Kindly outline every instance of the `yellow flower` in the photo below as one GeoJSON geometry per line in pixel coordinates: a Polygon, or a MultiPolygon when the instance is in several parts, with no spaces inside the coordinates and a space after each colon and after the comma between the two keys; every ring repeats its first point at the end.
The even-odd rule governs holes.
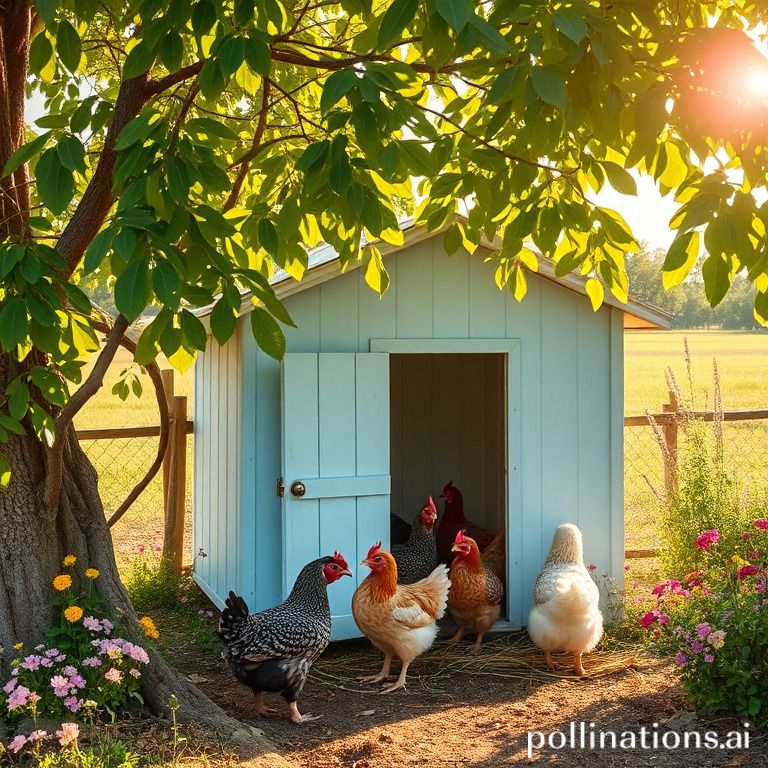
{"type": "Polygon", "coordinates": [[[83,611],[82,608],[76,605],[73,605],[64,610],[64,614],[65,618],[71,623],[75,623],[81,619],[83,615],[83,611]]]}
{"type": "Polygon", "coordinates": [[[21,643],[17,643],[13,646],[14,650],[19,651],[23,649],[24,645],[24,644],[20,642],[21,643]]]}
{"type": "Polygon", "coordinates": [[[64,557],[63,564],[64,567],[69,567],[75,564],[77,560],[76,556],[70,554],[64,557]]]}
{"type": "Polygon", "coordinates": [[[71,587],[72,583],[72,579],[69,575],[65,574],[61,574],[53,579],[53,584],[54,588],[58,591],[63,591],[71,587]]]}
{"type": "Polygon", "coordinates": [[[147,616],[143,616],[138,622],[144,632],[146,636],[152,639],[159,639],[159,633],[157,629],[153,620],[147,616]]]}
{"type": "Polygon", "coordinates": [[[88,568],[85,572],[85,576],[90,579],[97,579],[100,574],[98,570],[94,568],[88,568]]]}

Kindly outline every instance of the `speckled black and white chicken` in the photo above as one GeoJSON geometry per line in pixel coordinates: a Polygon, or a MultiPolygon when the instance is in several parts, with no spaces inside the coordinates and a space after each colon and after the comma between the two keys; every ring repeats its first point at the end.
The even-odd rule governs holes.
{"type": "Polygon", "coordinates": [[[529,613],[528,632],[533,642],[543,651],[547,668],[554,669],[551,653],[559,650],[573,654],[574,673],[583,677],[582,654],[591,651],[600,640],[603,630],[603,619],[599,607],[599,589],[584,564],[582,536],[578,527],[572,524],[562,524],[556,529],[550,551],[535,585],[535,604],[529,613]]]}
{"type": "Polygon", "coordinates": [[[256,698],[256,712],[264,717],[273,712],[264,704],[264,692],[279,692],[289,705],[289,718],[297,724],[318,718],[307,714],[301,715],[296,704],[311,666],[329,644],[331,635],[331,621],[327,586],[345,575],[352,576],[344,557],[337,552],[333,557],[322,557],[306,565],[299,574],[288,598],[281,604],[259,613],[250,614],[244,599],[230,592],[219,622],[219,635],[226,647],[225,656],[239,681],[252,688],[256,698]]]}
{"type": "Polygon", "coordinates": [[[398,583],[403,584],[412,584],[425,578],[434,570],[438,563],[438,558],[434,532],[434,526],[437,519],[437,508],[431,496],[414,521],[409,538],[404,544],[396,545],[391,548],[391,553],[397,563],[398,583]]]}

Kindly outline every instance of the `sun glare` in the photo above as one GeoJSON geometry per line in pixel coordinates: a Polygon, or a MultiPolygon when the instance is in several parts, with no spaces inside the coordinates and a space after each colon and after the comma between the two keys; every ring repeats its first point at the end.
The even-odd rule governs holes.
{"type": "Polygon", "coordinates": [[[762,99],[768,99],[768,67],[757,69],[750,68],[746,75],[746,88],[752,96],[762,99]]]}

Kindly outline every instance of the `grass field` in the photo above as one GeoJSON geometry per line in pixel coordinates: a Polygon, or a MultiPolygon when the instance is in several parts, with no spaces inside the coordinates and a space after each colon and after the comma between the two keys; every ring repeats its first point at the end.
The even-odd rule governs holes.
{"type": "MultiPolygon", "coordinates": [[[[684,403],[690,403],[692,391],[694,409],[710,410],[713,402],[713,358],[717,360],[724,410],[768,409],[768,334],[741,332],[676,331],[627,333],[625,337],[625,413],[629,415],[660,412],[669,398],[665,370],[671,367],[679,384],[684,403]],[[688,378],[684,347],[686,338],[691,356],[692,386],[688,378]]],[[[656,496],[650,486],[663,491],[664,477],[661,450],[650,427],[625,427],[625,522],[627,549],[653,549],[658,547],[657,524],[660,507],[656,496]]],[[[734,475],[753,487],[765,482],[765,466],[768,459],[768,420],[727,423],[723,425],[724,449],[734,475]]]]}

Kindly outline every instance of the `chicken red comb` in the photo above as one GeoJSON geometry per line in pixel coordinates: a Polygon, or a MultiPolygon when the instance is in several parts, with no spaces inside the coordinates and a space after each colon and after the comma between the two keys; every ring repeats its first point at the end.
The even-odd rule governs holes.
{"type": "Polygon", "coordinates": [[[382,545],[380,541],[379,541],[369,549],[367,556],[367,558],[371,558],[380,550],[381,550],[382,545]]]}
{"type": "Polygon", "coordinates": [[[454,544],[458,545],[464,542],[464,535],[466,534],[466,530],[459,530],[457,533],[454,544]]]}
{"type": "Polygon", "coordinates": [[[348,563],[340,552],[336,551],[333,556],[333,558],[339,566],[343,568],[348,570],[348,563]]]}
{"type": "Polygon", "coordinates": [[[437,513],[437,509],[432,496],[430,495],[428,499],[428,503],[425,505],[424,509],[432,512],[436,514],[437,513]]]}

